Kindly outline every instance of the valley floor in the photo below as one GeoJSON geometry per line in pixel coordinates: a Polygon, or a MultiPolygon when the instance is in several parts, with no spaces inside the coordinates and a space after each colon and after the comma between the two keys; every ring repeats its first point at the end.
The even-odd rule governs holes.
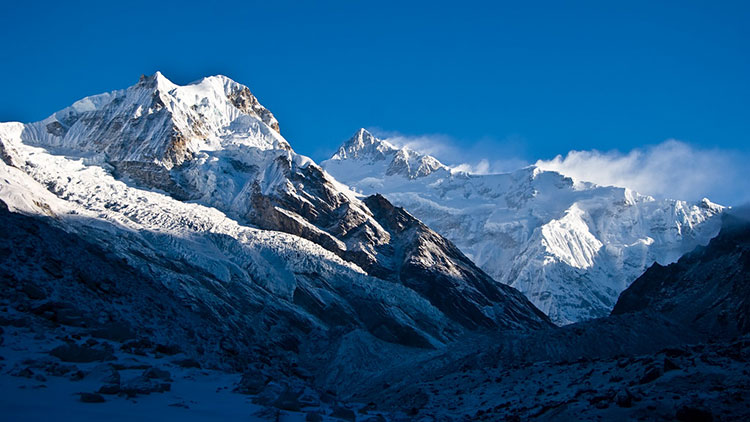
{"type": "MultiPolygon", "coordinates": [[[[383,373],[393,383],[373,392],[365,390],[343,401],[306,391],[302,396],[286,397],[269,382],[261,393],[248,395],[234,391],[241,383],[241,375],[199,368],[200,364],[164,346],[112,341],[88,336],[75,327],[51,326],[37,317],[8,313],[6,307],[0,319],[2,326],[0,350],[0,407],[6,420],[29,421],[56,419],[93,420],[180,420],[185,421],[222,420],[279,421],[353,420],[360,421],[407,420],[441,421],[498,420],[651,420],[750,420],[750,337],[730,342],[666,348],[656,353],[598,359],[584,358],[554,362],[513,360],[513,365],[488,362],[493,353],[451,359],[430,378],[427,371],[401,372],[401,376],[383,373]]],[[[363,384],[377,385],[378,380],[362,379],[363,384]]]]}
{"type": "MultiPolygon", "coordinates": [[[[161,346],[138,345],[131,341],[123,343],[83,335],[74,327],[59,326],[54,329],[22,315],[2,312],[0,316],[0,412],[4,421],[29,421],[67,420],[86,421],[180,420],[185,422],[227,420],[260,421],[323,421],[352,420],[355,411],[318,400],[289,403],[253,404],[264,400],[262,396],[242,394],[234,391],[241,379],[241,374],[199,368],[200,364],[170,350],[157,350],[161,346]],[[81,347],[64,349],[65,345],[76,345],[81,347]],[[340,415],[346,417],[336,418],[329,415],[340,415]],[[131,345],[129,352],[122,349],[131,345]]],[[[370,418],[361,414],[358,421],[370,418]]]]}
{"type": "Polygon", "coordinates": [[[419,397],[422,414],[444,415],[445,420],[482,420],[619,421],[641,420],[646,421],[684,420],[689,421],[727,420],[750,420],[750,337],[729,344],[707,344],[665,349],[657,353],[609,359],[581,359],[570,361],[530,363],[505,367],[501,364],[489,367],[473,368],[468,365],[447,376],[438,379],[409,386],[410,393],[381,398],[387,403],[392,399],[405,405],[414,404],[414,397],[419,397]]]}

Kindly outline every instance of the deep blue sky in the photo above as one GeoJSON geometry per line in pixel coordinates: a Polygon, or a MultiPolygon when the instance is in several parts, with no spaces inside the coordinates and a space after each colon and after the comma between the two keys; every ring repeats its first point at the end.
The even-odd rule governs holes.
{"type": "Polygon", "coordinates": [[[36,121],[84,96],[133,85],[141,74],[160,70],[176,83],[186,83],[209,74],[223,73],[248,86],[279,119],[283,133],[297,151],[321,160],[359,127],[373,127],[410,134],[442,134],[453,138],[458,145],[498,145],[528,160],[548,158],[572,149],[626,150],[676,137],[697,146],[748,151],[750,137],[750,2],[711,1],[647,2],[425,2],[240,2],[236,3],[129,1],[117,6],[105,2],[2,2],[0,9],[0,120],[36,121]]]}

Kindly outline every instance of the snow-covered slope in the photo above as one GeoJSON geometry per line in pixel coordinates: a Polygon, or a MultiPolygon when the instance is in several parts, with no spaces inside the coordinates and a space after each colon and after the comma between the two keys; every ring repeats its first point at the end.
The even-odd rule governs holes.
{"type": "Polygon", "coordinates": [[[185,306],[208,318],[216,336],[249,330],[256,334],[238,341],[245,350],[249,345],[280,342],[296,351],[308,338],[328,338],[329,333],[361,329],[378,340],[426,348],[439,347],[465,331],[483,327],[526,330],[550,325],[545,316],[514,289],[497,285],[450,243],[380,196],[363,200],[324,173],[314,162],[293,152],[278,130],[278,122],[245,87],[222,76],[210,77],[186,86],[177,86],[158,73],[127,89],[86,98],[38,123],[0,123],[0,198],[12,212],[51,217],[56,225],[124,261],[143,276],[143,283],[157,283],[179,299],[177,306],[185,306]],[[265,323],[275,329],[256,330],[265,323]]]}
{"type": "Polygon", "coordinates": [[[705,244],[718,232],[720,223],[716,216],[723,208],[706,200],[696,203],[674,200],[656,200],[624,188],[598,186],[590,183],[576,182],[560,174],[529,167],[507,174],[474,175],[456,171],[438,162],[435,158],[404,148],[398,148],[361,129],[330,159],[321,163],[326,171],[361,194],[381,193],[395,204],[401,206],[454,243],[477,264],[496,280],[517,288],[556,322],[563,324],[606,315],[610,312],[620,293],[652,263],[668,264],[700,244],[705,244]]]}

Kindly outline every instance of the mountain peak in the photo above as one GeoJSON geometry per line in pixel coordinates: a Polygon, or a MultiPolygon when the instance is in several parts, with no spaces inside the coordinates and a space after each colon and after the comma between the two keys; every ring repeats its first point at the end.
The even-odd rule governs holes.
{"type": "Polygon", "coordinates": [[[360,128],[355,134],[340,147],[332,159],[336,160],[355,159],[362,159],[367,158],[377,161],[386,159],[386,154],[397,151],[396,147],[386,141],[377,138],[364,128],[360,128]]]}
{"type": "Polygon", "coordinates": [[[144,73],[140,76],[138,84],[135,86],[142,87],[154,88],[160,91],[167,92],[179,86],[175,84],[163,75],[160,71],[156,71],[153,75],[147,76],[144,73]]]}
{"type": "Polygon", "coordinates": [[[385,166],[382,170],[387,176],[400,175],[410,179],[426,176],[439,169],[448,169],[434,157],[410,149],[406,147],[397,147],[385,140],[377,138],[365,129],[361,127],[351,138],[345,142],[331,158],[323,163],[324,167],[336,163],[342,164],[348,161],[368,162],[373,165],[379,163],[385,166]]]}
{"type": "Polygon", "coordinates": [[[257,116],[267,125],[275,131],[280,134],[279,123],[270,111],[261,105],[258,100],[251,92],[248,87],[239,83],[224,75],[217,75],[205,77],[199,80],[183,86],[177,85],[164,76],[161,72],[157,71],[151,76],[141,75],[138,83],[128,90],[146,88],[153,91],[154,98],[164,96],[161,100],[169,102],[175,100],[189,105],[193,109],[204,107],[211,102],[215,108],[221,109],[225,107],[227,102],[244,114],[257,116]]]}
{"type": "Polygon", "coordinates": [[[34,142],[89,153],[104,153],[107,160],[117,162],[145,162],[161,164],[168,169],[189,160],[200,151],[215,150],[234,144],[245,144],[263,149],[289,149],[289,145],[280,135],[278,122],[271,112],[260,104],[247,87],[224,76],[210,76],[186,85],[176,85],[159,72],[149,76],[142,75],[137,84],[126,89],[84,98],[40,123],[40,130],[33,133],[34,142]]]}

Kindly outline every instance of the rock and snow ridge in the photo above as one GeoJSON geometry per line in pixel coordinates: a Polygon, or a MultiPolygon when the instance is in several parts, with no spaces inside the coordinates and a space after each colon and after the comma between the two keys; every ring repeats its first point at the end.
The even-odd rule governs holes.
{"type": "Polygon", "coordinates": [[[556,323],[563,324],[607,315],[624,289],[653,263],[669,264],[699,245],[704,245],[719,231],[720,221],[716,217],[724,208],[705,199],[697,203],[675,200],[658,200],[624,188],[599,186],[585,182],[576,182],[556,172],[544,171],[532,166],[505,174],[477,175],[455,170],[442,164],[433,157],[405,148],[398,148],[361,129],[328,160],[320,163],[327,172],[361,194],[381,193],[454,243],[481,268],[498,281],[517,288],[556,323]]]}
{"type": "Polygon", "coordinates": [[[221,75],[179,87],[157,73],[126,89],[86,98],[38,123],[0,123],[0,197],[12,211],[51,217],[62,228],[124,260],[148,282],[163,285],[179,299],[175,306],[187,306],[210,318],[214,336],[260,324],[264,314],[245,316],[246,309],[266,308],[278,334],[254,332],[237,338],[233,350],[255,343],[282,341],[281,349],[297,350],[311,337],[317,341],[342,330],[365,330],[373,340],[429,348],[440,347],[468,330],[483,328],[527,330],[549,326],[548,319],[515,289],[498,285],[447,241],[405,212],[377,195],[363,200],[330,177],[309,158],[296,154],[278,131],[278,122],[245,87],[221,75]],[[221,315],[232,315],[217,325],[221,315]]]}
{"type": "Polygon", "coordinates": [[[674,321],[678,321],[712,337],[730,338],[750,333],[750,219],[731,210],[723,213],[721,232],[704,247],[699,247],[682,257],[676,262],[665,266],[654,264],[622,293],[612,313],[616,315],[630,314],[647,309],[658,311],[674,321]]]}

